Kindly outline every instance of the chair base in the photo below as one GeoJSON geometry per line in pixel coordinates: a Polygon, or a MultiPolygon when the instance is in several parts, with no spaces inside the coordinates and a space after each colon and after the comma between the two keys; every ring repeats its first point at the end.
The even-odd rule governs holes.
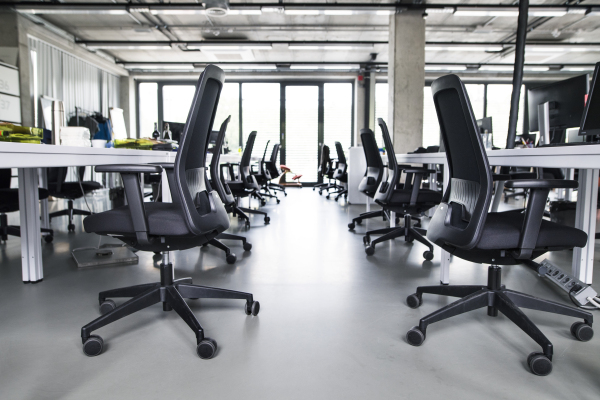
{"type": "Polygon", "coordinates": [[[552,369],[553,345],[530,319],[519,308],[525,308],[584,319],[584,323],[578,322],[571,327],[571,332],[579,341],[589,341],[593,335],[592,325],[593,315],[587,311],[507,289],[501,283],[501,267],[492,265],[488,269],[488,286],[467,286],[447,285],[418,287],[416,293],[409,296],[406,300],[410,308],[418,308],[422,303],[422,297],[424,293],[462,298],[428,315],[420,320],[418,327],[413,327],[406,335],[408,343],[417,346],[421,345],[425,339],[428,326],[433,323],[471,311],[486,307],[489,316],[496,317],[499,311],[503,314],[542,347],[542,353],[532,353],[528,358],[528,364],[532,372],[537,375],[548,375],[552,369]]]}
{"type": "Polygon", "coordinates": [[[228,264],[232,264],[236,262],[237,259],[235,254],[231,250],[231,249],[219,240],[237,240],[242,241],[244,251],[248,251],[252,249],[252,244],[248,243],[245,237],[226,233],[221,233],[214,239],[210,241],[203,246],[205,246],[209,244],[226,252],[226,260],[228,264]]]}
{"type": "MultiPolygon", "coordinates": [[[[21,235],[20,226],[8,225],[7,218],[6,214],[2,213],[0,216],[0,240],[6,242],[8,239],[8,235],[18,237],[22,236],[21,235]]],[[[44,240],[49,243],[53,241],[54,234],[52,229],[40,228],[40,233],[45,233],[44,240]]]]}
{"type": "Polygon", "coordinates": [[[212,358],[216,351],[216,341],[205,337],[203,329],[184,299],[214,298],[246,300],[245,310],[247,315],[257,315],[260,308],[259,303],[253,300],[252,294],[230,290],[194,285],[191,278],[173,280],[173,269],[172,264],[168,262],[168,253],[163,253],[163,262],[160,266],[161,282],[133,286],[110,290],[99,293],[99,299],[100,309],[103,315],[83,327],[81,333],[84,353],[89,356],[99,355],[103,349],[103,340],[99,336],[90,334],[94,331],[115,321],[160,302],[163,302],[163,311],[175,310],[196,335],[197,347],[197,353],[202,358],[212,358]],[[131,297],[131,299],[117,307],[111,298],[131,297]]]}
{"type": "Polygon", "coordinates": [[[72,222],[74,215],[79,215],[88,216],[92,213],[86,210],[74,209],[73,204],[73,200],[69,199],[68,202],[68,208],[60,211],[54,212],[49,214],[49,220],[51,221],[53,217],[64,216],[68,216],[68,229],[71,233],[76,228],[72,222]]]}
{"type": "Polygon", "coordinates": [[[404,237],[406,242],[410,242],[416,240],[426,246],[429,249],[422,254],[424,258],[429,261],[433,259],[433,246],[424,236],[428,232],[425,230],[420,228],[412,227],[411,223],[412,219],[411,215],[405,213],[404,218],[405,223],[403,227],[396,227],[367,231],[363,239],[364,244],[366,245],[365,252],[369,255],[374,255],[376,244],[399,237],[404,237]],[[370,236],[375,234],[381,234],[384,235],[372,241],[371,240],[370,236]]]}

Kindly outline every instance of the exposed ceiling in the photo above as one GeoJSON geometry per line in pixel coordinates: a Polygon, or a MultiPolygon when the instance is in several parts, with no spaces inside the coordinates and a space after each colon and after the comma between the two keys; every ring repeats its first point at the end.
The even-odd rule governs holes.
{"type": "MultiPolygon", "coordinates": [[[[40,18],[66,31],[91,51],[103,51],[132,71],[147,72],[160,70],[179,71],[191,70],[209,62],[220,63],[230,69],[311,70],[321,69],[352,70],[362,68],[385,68],[388,58],[388,37],[390,14],[409,8],[421,9],[426,19],[426,69],[430,71],[454,71],[511,73],[517,24],[515,1],[462,1],[436,0],[434,4],[395,4],[388,1],[366,0],[360,2],[342,1],[309,4],[298,1],[273,2],[231,1],[224,16],[212,16],[228,6],[223,0],[208,0],[206,6],[188,1],[141,1],[105,0],[92,3],[82,0],[65,3],[21,2],[12,4],[19,12],[40,18]]],[[[590,70],[600,59],[600,0],[590,0],[574,3],[557,0],[532,0],[529,16],[528,44],[525,58],[526,72],[536,74],[590,70]]]]}

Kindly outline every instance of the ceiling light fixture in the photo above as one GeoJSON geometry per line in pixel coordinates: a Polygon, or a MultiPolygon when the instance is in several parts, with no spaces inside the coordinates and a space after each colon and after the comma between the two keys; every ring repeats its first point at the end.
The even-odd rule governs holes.
{"type": "Polygon", "coordinates": [[[233,50],[272,50],[272,44],[240,44],[238,43],[229,45],[225,43],[220,44],[205,44],[197,43],[195,44],[188,44],[187,47],[190,50],[214,51],[233,50]]]}
{"type": "Polygon", "coordinates": [[[287,15],[311,16],[319,15],[321,13],[319,10],[309,9],[285,9],[284,13],[287,15]]]}
{"type": "Polygon", "coordinates": [[[463,71],[467,69],[468,68],[464,65],[426,65],[425,67],[425,71],[463,71]]]}
{"type": "Polygon", "coordinates": [[[307,64],[304,65],[300,64],[298,65],[291,65],[289,69],[296,70],[353,70],[357,70],[361,67],[358,65],[337,65],[311,64],[313,65],[307,64]]]}
{"type": "Polygon", "coordinates": [[[139,64],[131,63],[129,64],[125,64],[123,68],[130,69],[155,70],[193,70],[194,66],[190,64],[139,64]]]}
{"type": "Polygon", "coordinates": [[[445,7],[441,8],[426,8],[426,12],[429,14],[452,14],[454,13],[456,9],[453,7],[445,7]]]}
{"type": "Polygon", "coordinates": [[[476,43],[472,45],[467,45],[463,44],[457,45],[452,44],[448,44],[440,45],[426,45],[425,48],[426,51],[468,51],[491,52],[500,52],[505,48],[501,45],[477,45],[476,43]]]}
{"type": "Polygon", "coordinates": [[[307,43],[309,44],[297,43],[299,44],[292,43],[288,43],[288,50],[342,50],[365,49],[372,49],[374,46],[370,43],[358,43],[338,44],[334,43],[328,44],[327,43],[317,44],[307,43]]]}

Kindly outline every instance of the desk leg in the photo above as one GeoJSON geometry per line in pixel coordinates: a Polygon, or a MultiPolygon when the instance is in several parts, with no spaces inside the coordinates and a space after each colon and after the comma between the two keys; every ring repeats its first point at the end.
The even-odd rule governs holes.
{"type": "Polygon", "coordinates": [[[36,168],[19,168],[18,173],[19,195],[20,219],[21,248],[22,266],[22,278],[25,283],[35,283],[43,280],[43,269],[41,251],[39,199],[38,186],[38,176],[36,168]]]}
{"type": "MultiPolygon", "coordinates": [[[[436,246],[437,249],[439,249],[440,265],[440,283],[445,285],[449,285],[449,267],[451,258],[451,254],[441,248],[436,246]]],[[[449,170],[446,162],[441,166],[443,169],[443,174],[444,178],[443,187],[443,192],[446,193],[449,185],[449,170]]]]}
{"type": "MultiPolygon", "coordinates": [[[[45,199],[40,201],[40,205],[41,227],[43,228],[50,229],[50,223],[48,207],[48,201],[49,200],[45,199]]],[[[46,168],[38,168],[39,183],[39,187],[47,189],[48,188],[46,168]]],[[[39,197],[39,192],[38,195],[39,197]]]]}
{"type": "MultiPolygon", "coordinates": [[[[574,169],[570,168],[565,170],[565,176],[567,180],[573,180],[574,178],[574,169]]],[[[573,189],[565,189],[565,200],[568,201],[572,201],[572,197],[573,189]]]]}
{"type": "Polygon", "coordinates": [[[573,253],[572,271],[575,277],[588,284],[592,283],[596,225],[598,180],[599,173],[598,170],[580,169],[579,174],[579,190],[576,208],[575,227],[584,231],[588,234],[588,241],[585,247],[581,248],[574,248],[573,253]]]}
{"type": "Polygon", "coordinates": [[[495,185],[495,193],[492,201],[491,212],[497,212],[501,201],[504,189],[505,181],[497,181],[495,185]]]}

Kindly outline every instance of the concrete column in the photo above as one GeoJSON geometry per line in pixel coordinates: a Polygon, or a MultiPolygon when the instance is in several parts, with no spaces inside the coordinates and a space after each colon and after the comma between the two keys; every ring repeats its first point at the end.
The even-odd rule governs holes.
{"type": "Polygon", "coordinates": [[[424,70],[425,64],[425,21],[422,17],[422,11],[405,11],[390,17],[388,76],[389,88],[388,128],[391,133],[396,153],[406,153],[422,145],[423,127],[423,101],[425,78],[424,70]]]}
{"type": "Polygon", "coordinates": [[[120,79],[120,87],[119,102],[120,106],[123,110],[124,118],[129,138],[137,138],[137,126],[136,99],[135,80],[131,76],[122,76],[120,79]]]}

